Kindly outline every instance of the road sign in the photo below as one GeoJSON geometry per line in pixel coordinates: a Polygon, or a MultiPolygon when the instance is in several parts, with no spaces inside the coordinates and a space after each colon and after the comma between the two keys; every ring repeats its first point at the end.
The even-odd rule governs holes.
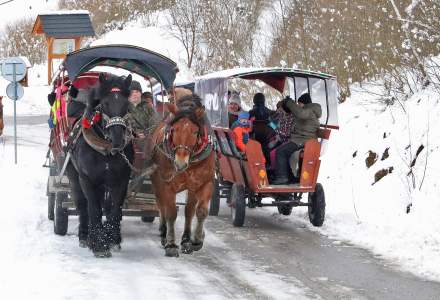
{"type": "Polygon", "coordinates": [[[7,80],[11,82],[14,81],[19,81],[23,79],[25,77],[27,70],[25,62],[20,58],[18,57],[14,57],[10,58],[4,59],[1,65],[1,72],[3,77],[7,80]],[[14,76],[14,65],[15,67],[15,79],[14,76]]]}
{"type": "Polygon", "coordinates": [[[24,90],[21,84],[17,82],[13,82],[9,83],[6,89],[6,93],[9,98],[15,101],[20,99],[22,98],[24,94],[24,90]]]}

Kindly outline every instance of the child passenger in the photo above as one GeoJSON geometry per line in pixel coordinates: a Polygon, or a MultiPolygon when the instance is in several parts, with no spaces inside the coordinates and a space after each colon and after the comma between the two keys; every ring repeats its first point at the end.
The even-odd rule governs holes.
{"type": "Polygon", "coordinates": [[[240,112],[238,116],[238,120],[233,123],[231,128],[234,134],[234,142],[236,146],[239,151],[244,153],[246,148],[246,144],[248,143],[249,139],[249,134],[251,131],[251,123],[249,119],[249,113],[247,112],[240,112]]]}

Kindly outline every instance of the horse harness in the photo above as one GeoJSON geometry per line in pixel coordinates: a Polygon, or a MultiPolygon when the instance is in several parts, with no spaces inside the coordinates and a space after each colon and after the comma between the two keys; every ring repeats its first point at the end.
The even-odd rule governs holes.
{"type": "Polygon", "coordinates": [[[214,144],[212,128],[208,125],[204,125],[203,127],[199,127],[198,141],[201,139],[202,143],[200,144],[198,143],[192,147],[185,145],[173,145],[172,140],[172,126],[168,123],[164,129],[165,133],[161,142],[156,144],[153,150],[154,152],[157,151],[163,155],[172,162],[174,161],[177,150],[182,149],[186,150],[190,156],[188,166],[182,170],[176,171],[167,179],[162,178],[162,180],[166,182],[170,182],[178,175],[186,171],[191,164],[195,164],[200,162],[208,158],[211,153],[214,149],[214,144]],[[203,131],[203,133],[199,132],[203,131]]]}
{"type": "MultiPolygon", "coordinates": [[[[102,155],[107,156],[111,154],[112,147],[109,134],[107,130],[113,126],[122,126],[126,129],[125,133],[123,146],[118,149],[118,152],[127,164],[136,173],[141,172],[131,164],[122,150],[132,141],[133,137],[127,121],[129,116],[128,113],[123,116],[110,117],[102,111],[101,105],[97,105],[92,113],[88,115],[87,110],[80,119],[74,125],[70,134],[66,149],[69,153],[75,146],[80,136],[82,135],[87,144],[93,149],[102,155]],[[93,126],[98,124],[103,121],[104,122],[104,126],[93,126]],[[96,131],[96,130],[100,130],[100,134],[96,131]]],[[[117,88],[112,88],[110,92],[118,92],[121,90],[117,88]]]]}

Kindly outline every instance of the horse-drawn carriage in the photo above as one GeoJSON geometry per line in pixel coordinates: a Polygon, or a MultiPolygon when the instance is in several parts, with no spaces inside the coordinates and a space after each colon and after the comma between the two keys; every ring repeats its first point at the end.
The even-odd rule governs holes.
{"type": "MultiPolygon", "coordinates": [[[[86,103],[73,100],[69,90],[72,85],[78,91],[85,94],[99,82],[101,76],[113,76],[109,74],[137,74],[141,80],[145,80],[151,87],[158,84],[163,86],[163,90],[171,88],[178,70],[176,64],[164,56],[142,48],[123,45],[110,45],[87,48],[70,53],[63,62],[53,81],[53,93],[48,97],[51,107],[49,123],[51,131],[48,156],[50,172],[47,184],[48,208],[48,218],[54,221],[54,232],[59,235],[65,235],[68,227],[68,215],[78,215],[77,205],[71,191],[71,184],[66,175],[66,168],[70,153],[66,151],[76,134],[74,125],[83,115],[86,103]]],[[[151,185],[151,181],[147,179],[142,182],[142,187],[133,190],[129,190],[123,205],[122,214],[126,216],[140,216],[144,222],[152,222],[159,215],[151,185]]],[[[133,165],[127,161],[133,171],[138,171],[142,168],[145,155],[137,140],[134,140],[135,157],[133,165]]],[[[125,120],[116,120],[117,125],[125,120]]],[[[106,190],[105,194],[107,198],[110,192],[106,190]]],[[[102,203],[104,209],[107,203],[102,203]]]]}
{"type": "Polygon", "coordinates": [[[307,206],[310,221],[315,226],[320,226],[324,223],[325,211],[325,199],[323,186],[317,182],[320,164],[320,156],[323,152],[332,129],[338,129],[337,114],[337,87],[335,77],[327,74],[283,68],[262,68],[258,69],[240,69],[226,70],[206,75],[197,79],[195,85],[195,92],[205,100],[206,111],[213,126],[213,130],[218,146],[218,157],[219,165],[216,177],[216,189],[211,200],[210,209],[210,215],[217,215],[219,211],[220,198],[226,198],[231,210],[233,225],[240,226],[244,225],[246,207],[252,208],[267,206],[276,206],[281,214],[290,215],[293,207],[300,206],[307,206]],[[262,147],[259,142],[249,139],[244,156],[239,152],[234,144],[233,132],[228,128],[228,91],[246,87],[246,82],[259,82],[254,91],[260,91],[265,87],[270,87],[272,95],[278,94],[279,100],[288,95],[296,101],[303,93],[310,93],[314,103],[320,103],[323,112],[320,121],[321,125],[317,133],[318,139],[307,140],[301,150],[292,157],[294,171],[298,172],[299,182],[281,185],[271,185],[266,164],[267,160],[263,154],[262,147]],[[308,202],[301,202],[303,193],[308,193],[308,202]],[[270,203],[265,198],[273,198],[270,203]]]}

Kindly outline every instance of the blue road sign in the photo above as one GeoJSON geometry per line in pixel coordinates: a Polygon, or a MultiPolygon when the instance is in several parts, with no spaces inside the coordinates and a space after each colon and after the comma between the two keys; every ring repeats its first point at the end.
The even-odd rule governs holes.
{"type": "Polygon", "coordinates": [[[17,82],[13,82],[9,83],[6,89],[6,93],[9,98],[15,101],[20,99],[22,98],[24,94],[24,90],[21,84],[17,82]]]}

